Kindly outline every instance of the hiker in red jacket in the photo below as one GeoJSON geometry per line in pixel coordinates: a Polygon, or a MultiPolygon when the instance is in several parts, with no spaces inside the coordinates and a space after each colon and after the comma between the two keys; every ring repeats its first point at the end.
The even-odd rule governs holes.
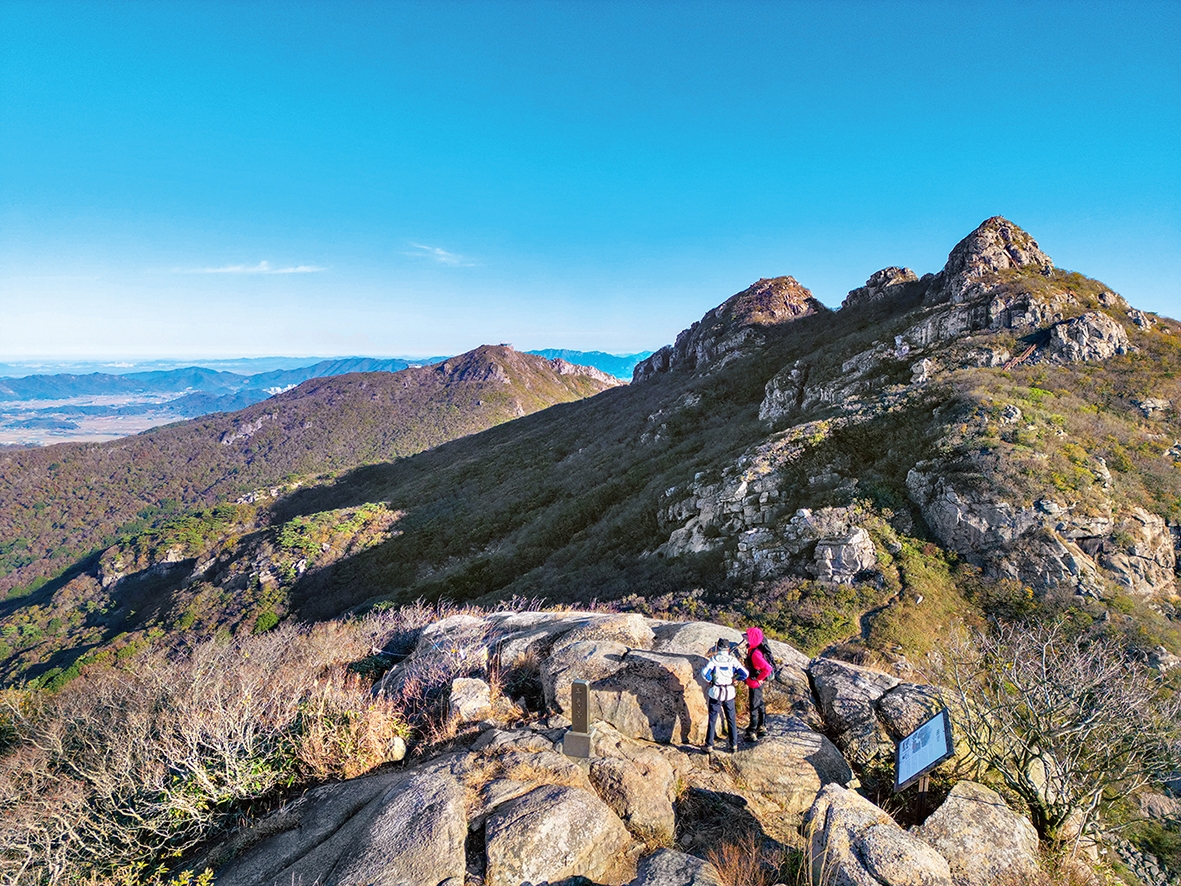
{"type": "Polygon", "coordinates": [[[766,734],[765,723],[765,706],[762,685],[773,676],[772,658],[761,628],[751,627],[746,630],[746,642],[747,646],[746,665],[749,675],[745,681],[749,691],[749,724],[745,738],[750,743],[754,743],[766,734]]]}

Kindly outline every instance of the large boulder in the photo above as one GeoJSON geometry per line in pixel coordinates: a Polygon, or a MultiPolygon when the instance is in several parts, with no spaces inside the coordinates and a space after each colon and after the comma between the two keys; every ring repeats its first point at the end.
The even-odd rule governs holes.
{"type": "Polygon", "coordinates": [[[698,672],[707,659],[702,655],[688,655],[638,647],[640,643],[653,646],[653,632],[639,615],[622,616],[609,625],[598,625],[591,631],[575,630],[559,638],[540,670],[547,704],[560,711],[569,711],[571,683],[577,678],[589,681],[589,721],[603,720],[630,737],[668,742],[699,743],[705,739],[706,704],[703,685],[698,672]]]}
{"type": "Polygon", "coordinates": [[[942,708],[937,690],[930,686],[911,683],[902,683],[888,691],[879,698],[876,705],[878,720],[892,739],[899,740],[908,735],[942,708]]]}
{"type": "Polygon", "coordinates": [[[929,845],[904,831],[883,811],[859,795],[836,784],[830,784],[821,790],[807,816],[805,826],[809,842],[810,873],[813,886],[953,886],[948,862],[929,845]]]}
{"type": "Polygon", "coordinates": [[[945,802],[913,833],[935,848],[948,861],[955,886],[988,886],[1000,882],[1023,882],[1038,875],[1038,837],[1030,822],[1010,809],[998,794],[979,784],[962,780],[955,785],[945,802]]]}
{"type": "MultiPolygon", "coordinates": [[[[818,722],[819,716],[813,697],[807,670],[810,658],[787,643],[767,638],[776,665],[773,679],[764,686],[766,703],[771,710],[788,711],[812,723],[818,722]]],[[[705,665],[711,650],[718,640],[723,638],[740,645],[745,639],[745,631],[708,622],[662,623],[654,628],[653,651],[684,656],[699,670],[705,665]]]]}
{"type": "Polygon", "coordinates": [[[1128,353],[1131,349],[1125,328],[1110,316],[1100,312],[1089,312],[1080,316],[1057,324],[1051,328],[1049,341],[1044,350],[1044,358],[1052,362],[1062,363],[1104,360],[1114,356],[1128,353]]]}
{"type": "Polygon", "coordinates": [[[779,806],[786,816],[799,816],[809,808],[821,788],[830,783],[848,784],[853,777],[850,767],[838,749],[824,736],[810,729],[805,722],[794,716],[770,715],[766,721],[767,733],[758,743],[735,754],[730,761],[737,779],[752,792],[764,795],[779,806]]]}
{"type": "Polygon", "coordinates": [[[674,783],[671,767],[661,758],[641,763],[619,757],[595,759],[590,765],[590,779],[597,793],[627,826],[632,833],[642,840],[660,845],[670,845],[675,837],[676,818],[673,805],[674,783]]]}
{"type": "Polygon", "coordinates": [[[360,882],[382,886],[437,886],[452,877],[461,883],[465,874],[465,844],[468,827],[464,792],[452,771],[454,759],[447,759],[405,775],[382,775],[316,788],[278,817],[261,821],[254,829],[261,840],[216,873],[218,883],[230,886],[287,886],[291,883],[319,883],[325,886],[349,886],[360,882]]]}
{"type": "Polygon", "coordinates": [[[889,675],[832,659],[818,658],[812,662],[809,669],[827,730],[836,736],[836,742],[851,762],[861,767],[869,765],[874,759],[893,752],[893,742],[878,723],[876,712],[877,703],[888,691],[899,685],[900,680],[889,675]]]}
{"type": "Polygon", "coordinates": [[[697,857],[669,849],[659,849],[639,862],[636,878],[628,886],[722,886],[722,881],[716,868],[711,864],[697,857]]]}
{"type": "Polygon", "coordinates": [[[488,622],[484,617],[462,614],[445,618],[424,627],[412,654],[391,668],[376,686],[376,691],[389,697],[418,696],[445,689],[456,676],[479,676],[487,674],[488,662],[487,636],[488,622]]]}
{"type": "Polygon", "coordinates": [[[487,864],[484,882],[490,886],[518,886],[525,883],[552,883],[579,876],[602,883],[631,839],[625,825],[606,804],[591,792],[568,786],[543,786],[504,806],[489,817],[486,826],[486,850],[487,864]]]}

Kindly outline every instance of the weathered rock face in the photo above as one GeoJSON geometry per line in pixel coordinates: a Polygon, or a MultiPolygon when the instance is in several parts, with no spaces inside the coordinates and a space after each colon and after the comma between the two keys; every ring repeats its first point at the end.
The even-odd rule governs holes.
{"type": "Polygon", "coordinates": [[[1175,585],[1176,559],[1172,535],[1165,520],[1140,508],[1133,508],[1118,524],[1103,548],[1098,561],[1113,580],[1133,594],[1144,596],[1165,593],[1175,585]]]}
{"type": "Polygon", "coordinates": [[[817,580],[839,584],[850,584],[858,574],[876,567],[876,550],[868,533],[863,527],[855,527],[848,533],[839,537],[822,539],[817,543],[815,551],[815,567],[817,580]]]}
{"type": "Polygon", "coordinates": [[[986,220],[953,249],[944,268],[934,279],[927,298],[931,302],[949,301],[956,303],[970,297],[973,285],[989,274],[1011,269],[1032,268],[1046,275],[1053,269],[1053,262],[1038,246],[1037,242],[1025,231],[1002,217],[998,216],[986,220]]]}
{"type": "Polygon", "coordinates": [[[628,736],[664,741],[697,742],[704,740],[706,712],[704,690],[697,672],[707,659],[703,654],[689,655],[632,647],[611,637],[620,637],[651,647],[654,635],[640,616],[619,616],[592,629],[573,631],[559,639],[541,666],[541,676],[547,704],[560,711],[569,711],[571,682],[576,678],[590,681],[589,719],[604,720],[628,736]],[[643,630],[647,636],[636,636],[643,630]]]}
{"type": "Polygon", "coordinates": [[[825,785],[833,783],[845,785],[852,779],[852,771],[839,750],[825,737],[813,731],[800,718],[771,715],[766,719],[767,735],[752,747],[743,749],[731,761],[738,778],[752,790],[764,795],[778,804],[786,816],[799,816],[809,808],[818,791],[825,785]]]}
{"type": "Polygon", "coordinates": [[[1050,362],[1065,363],[1101,360],[1128,353],[1131,348],[1126,331],[1122,325],[1105,313],[1089,312],[1077,317],[1057,324],[1050,329],[1050,340],[1045,348],[1043,357],[1050,362]]]}
{"type": "Polygon", "coordinates": [[[712,365],[722,365],[743,349],[758,345],[764,341],[761,328],[791,321],[811,314],[829,311],[792,277],[778,277],[758,281],[746,290],[735,295],[678,335],[675,345],[666,346],[636,366],[633,372],[633,383],[642,382],[662,372],[679,371],[692,371],[712,365]]]}
{"type": "Polygon", "coordinates": [[[643,859],[638,866],[637,876],[629,886],[721,886],[720,875],[714,866],[694,856],[668,849],[661,849],[643,859]]]}
{"type": "Polygon", "coordinates": [[[486,826],[487,864],[485,882],[491,886],[519,886],[524,883],[551,883],[574,877],[585,877],[600,883],[630,840],[627,829],[607,805],[593,794],[581,789],[559,785],[539,787],[502,808],[489,817],[486,826]]]}
{"type": "Polygon", "coordinates": [[[931,717],[942,707],[937,693],[932,687],[913,683],[901,683],[879,697],[876,706],[878,720],[890,737],[896,741],[906,736],[931,717]]]}
{"type": "Polygon", "coordinates": [[[217,873],[218,882],[234,886],[266,886],[302,882],[346,886],[360,882],[394,886],[437,886],[452,877],[462,883],[466,867],[464,850],[468,829],[463,790],[450,770],[451,758],[405,775],[381,775],[315,789],[291,808],[260,824],[261,831],[273,834],[217,873]]]}
{"type": "Polygon", "coordinates": [[[955,785],[944,803],[913,833],[936,849],[948,861],[955,886],[985,886],[1004,881],[1020,882],[1038,874],[1038,837],[1030,822],[1010,809],[998,794],[979,784],[962,780],[955,785]]]}
{"type": "MultiPolygon", "coordinates": [[[[1068,506],[1045,498],[1028,507],[1017,507],[986,492],[955,487],[947,477],[937,477],[936,468],[924,463],[908,472],[907,485],[912,501],[919,505],[931,530],[942,543],[970,561],[982,565],[989,574],[1017,579],[1038,588],[1065,586],[1087,595],[1104,596],[1104,582],[1112,582],[1139,596],[1168,595],[1175,586],[1176,558],[1175,540],[1165,520],[1138,507],[1115,519],[1111,515],[1112,502],[1105,500],[1106,513],[1076,513],[1068,506]]],[[[1108,487],[1111,477],[1100,460],[1096,462],[1095,471],[1108,487]]]]}
{"type": "Polygon", "coordinates": [[[590,766],[590,779],[600,797],[611,807],[634,835],[645,841],[664,845],[671,844],[675,836],[676,819],[673,805],[676,793],[676,772],[665,756],[651,746],[623,735],[605,723],[597,723],[592,728],[592,752],[596,757],[590,766]]]}
{"type": "Polygon", "coordinates": [[[905,284],[919,281],[917,276],[910,268],[889,267],[878,271],[871,275],[864,286],[850,291],[842,304],[842,309],[870,302],[888,299],[901,293],[905,284]]]}
{"type": "Polygon", "coordinates": [[[822,789],[808,813],[805,825],[809,834],[812,882],[843,886],[952,886],[952,877],[947,861],[928,844],[905,832],[883,811],[859,795],[833,783],[822,789]]]}

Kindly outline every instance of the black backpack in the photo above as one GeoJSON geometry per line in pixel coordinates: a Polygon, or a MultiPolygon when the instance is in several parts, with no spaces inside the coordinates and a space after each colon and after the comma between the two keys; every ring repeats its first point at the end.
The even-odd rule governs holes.
{"type": "Polygon", "coordinates": [[[755,673],[753,661],[753,653],[756,649],[762,653],[772,671],[772,679],[777,669],[777,664],[765,639],[756,646],[756,647],[749,649],[746,662],[748,670],[753,678],[755,673]]]}

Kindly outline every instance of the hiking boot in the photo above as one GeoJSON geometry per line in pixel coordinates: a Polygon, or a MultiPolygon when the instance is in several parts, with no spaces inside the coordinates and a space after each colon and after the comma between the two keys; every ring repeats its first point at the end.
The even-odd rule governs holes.
{"type": "Polygon", "coordinates": [[[745,741],[752,744],[757,743],[757,739],[755,731],[747,731],[745,734],[745,741]]]}
{"type": "Polygon", "coordinates": [[[756,732],[757,738],[763,738],[766,734],[766,729],[763,727],[759,727],[756,732]]]}
{"type": "Polygon", "coordinates": [[[712,753],[714,749],[713,745],[709,744],[705,744],[702,748],[703,753],[707,754],[707,755],[712,753]]]}
{"type": "Polygon", "coordinates": [[[730,745],[727,749],[729,753],[735,753],[739,750],[738,749],[737,745],[730,745]]]}

